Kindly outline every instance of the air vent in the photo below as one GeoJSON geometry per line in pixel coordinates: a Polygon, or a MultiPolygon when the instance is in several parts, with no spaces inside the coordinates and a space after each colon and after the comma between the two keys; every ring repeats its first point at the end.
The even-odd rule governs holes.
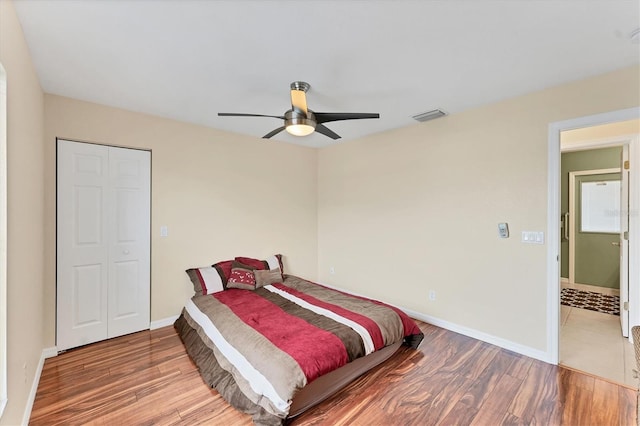
{"type": "Polygon", "coordinates": [[[420,122],[423,122],[431,120],[442,117],[447,115],[447,113],[439,109],[435,109],[430,111],[415,115],[412,118],[420,122]]]}

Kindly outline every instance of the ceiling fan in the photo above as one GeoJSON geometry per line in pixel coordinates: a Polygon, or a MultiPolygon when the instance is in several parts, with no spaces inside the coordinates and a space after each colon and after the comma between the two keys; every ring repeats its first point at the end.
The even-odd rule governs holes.
{"type": "Polygon", "coordinates": [[[335,140],[340,138],[340,136],[325,126],[324,123],[343,120],[380,118],[379,113],[338,113],[314,112],[307,108],[306,93],[311,86],[307,83],[302,81],[296,81],[290,84],[291,92],[291,100],[292,108],[288,110],[282,116],[256,114],[238,113],[218,113],[218,116],[261,117],[270,117],[284,120],[284,125],[275,129],[262,137],[268,139],[284,130],[293,135],[298,136],[307,136],[315,131],[335,140]]]}

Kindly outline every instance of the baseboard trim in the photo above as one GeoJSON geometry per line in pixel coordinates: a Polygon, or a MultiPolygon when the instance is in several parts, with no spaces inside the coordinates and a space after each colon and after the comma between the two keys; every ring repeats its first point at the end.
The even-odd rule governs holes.
{"type": "Polygon", "coordinates": [[[151,321],[150,326],[150,330],[154,330],[160,328],[172,325],[178,319],[179,315],[175,315],[170,317],[154,321],[151,321]]]}
{"type": "Polygon", "coordinates": [[[56,347],[51,347],[43,349],[38,365],[35,372],[33,381],[30,392],[28,396],[27,402],[25,408],[22,421],[22,425],[28,425],[31,413],[35,399],[41,375],[44,365],[45,359],[57,356],[58,352],[56,347]]]}
{"type": "Polygon", "coordinates": [[[57,356],[58,355],[58,351],[56,346],[48,348],[43,349],[43,355],[44,359],[45,359],[57,356]]]}
{"type": "Polygon", "coordinates": [[[401,307],[400,308],[411,317],[442,328],[447,330],[489,343],[502,348],[548,363],[550,363],[548,356],[546,352],[499,337],[471,328],[457,324],[401,307]]]}
{"type": "Polygon", "coordinates": [[[8,400],[7,398],[2,398],[4,399],[0,399],[0,417],[1,419],[3,412],[4,414],[4,410],[6,407],[8,400]]]}
{"type": "MultiPolygon", "coordinates": [[[[523,355],[548,363],[553,364],[551,361],[547,352],[543,351],[502,338],[485,333],[475,329],[460,325],[396,305],[400,309],[411,317],[447,330],[461,334],[517,353],[523,355]]],[[[332,285],[322,284],[324,286],[357,296],[367,298],[367,296],[343,289],[332,285]]]]}

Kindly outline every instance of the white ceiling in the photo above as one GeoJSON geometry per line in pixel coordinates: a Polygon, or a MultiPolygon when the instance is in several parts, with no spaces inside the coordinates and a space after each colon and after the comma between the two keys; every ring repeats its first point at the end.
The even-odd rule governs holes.
{"type": "MultiPolygon", "coordinates": [[[[640,44],[631,43],[630,34],[640,27],[640,2],[621,0],[402,1],[242,0],[220,1],[186,0],[14,0],[15,4],[44,92],[142,112],[259,137],[282,124],[278,119],[218,117],[217,112],[239,112],[280,115],[290,108],[289,84],[298,79],[312,84],[307,98],[310,109],[323,112],[380,112],[381,119],[328,123],[328,127],[341,135],[343,141],[386,130],[416,124],[411,116],[436,108],[455,113],[484,104],[640,63],[640,44]]],[[[273,139],[319,148],[335,142],[319,133],[298,139],[283,132],[273,139]]]]}

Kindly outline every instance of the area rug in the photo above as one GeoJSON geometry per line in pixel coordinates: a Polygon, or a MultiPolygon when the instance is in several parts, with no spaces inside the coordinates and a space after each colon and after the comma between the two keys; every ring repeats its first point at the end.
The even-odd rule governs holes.
{"type": "Polygon", "coordinates": [[[561,304],[563,305],[595,311],[613,315],[620,315],[619,309],[620,303],[619,296],[609,295],[605,295],[600,293],[580,290],[569,288],[563,288],[561,291],[561,304]]]}

